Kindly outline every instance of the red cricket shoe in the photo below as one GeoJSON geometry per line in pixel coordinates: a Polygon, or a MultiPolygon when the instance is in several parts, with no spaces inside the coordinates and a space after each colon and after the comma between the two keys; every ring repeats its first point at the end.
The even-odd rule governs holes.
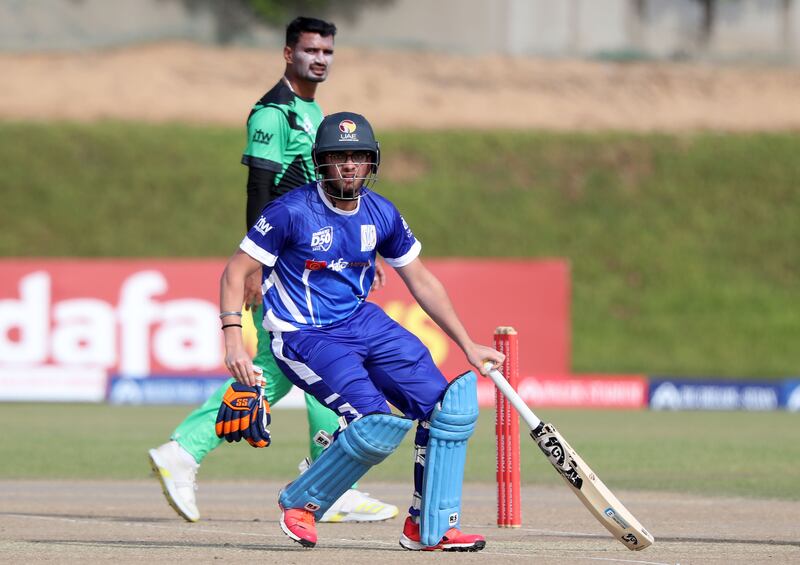
{"type": "Polygon", "coordinates": [[[310,548],[316,546],[317,538],[314,514],[308,510],[302,509],[285,509],[281,506],[282,512],[280,520],[280,525],[283,532],[293,540],[301,544],[302,546],[310,548]]]}
{"type": "Polygon", "coordinates": [[[405,522],[403,532],[399,542],[402,547],[408,550],[415,551],[465,551],[474,552],[482,550],[486,544],[484,536],[465,534],[454,528],[449,529],[437,545],[431,547],[423,545],[420,541],[420,527],[409,515],[405,522]]]}

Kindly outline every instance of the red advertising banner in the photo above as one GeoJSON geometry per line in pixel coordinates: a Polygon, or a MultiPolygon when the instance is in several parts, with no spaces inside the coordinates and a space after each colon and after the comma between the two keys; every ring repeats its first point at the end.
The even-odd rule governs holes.
{"type": "MultiPolygon", "coordinates": [[[[568,264],[560,260],[542,261],[463,259],[423,259],[425,264],[443,282],[460,317],[473,339],[483,344],[492,345],[494,331],[497,326],[513,326],[520,334],[520,370],[522,375],[533,373],[569,374],[570,352],[570,292],[568,264]]],[[[435,360],[446,376],[453,377],[469,369],[461,351],[418,306],[394,270],[387,267],[387,286],[371,295],[370,300],[380,304],[389,315],[419,337],[431,351],[435,360]]]]}
{"type": "MultiPolygon", "coordinates": [[[[648,405],[648,381],[644,375],[583,375],[575,377],[537,375],[521,379],[516,389],[525,403],[534,408],[596,408],[619,409],[642,409],[648,405]]],[[[480,379],[478,387],[479,405],[488,407],[494,404],[494,385],[487,379],[480,379]]]]}
{"type": "MultiPolygon", "coordinates": [[[[78,370],[130,376],[224,374],[222,341],[218,317],[218,286],[224,260],[153,259],[141,260],[118,259],[86,260],[28,259],[20,260],[0,260],[0,392],[0,400],[14,395],[7,388],[33,369],[69,368],[72,375],[78,370]]],[[[470,334],[478,341],[489,344],[497,325],[512,325],[519,331],[521,344],[520,363],[523,375],[535,373],[566,374],[569,369],[569,271],[565,261],[433,259],[424,262],[445,285],[470,334]]],[[[469,368],[461,352],[416,304],[395,272],[388,267],[388,285],[370,298],[426,343],[443,372],[450,378],[469,368]]],[[[245,322],[245,337],[253,348],[256,335],[250,323],[245,322]]],[[[87,390],[86,397],[96,394],[87,390]]]]}

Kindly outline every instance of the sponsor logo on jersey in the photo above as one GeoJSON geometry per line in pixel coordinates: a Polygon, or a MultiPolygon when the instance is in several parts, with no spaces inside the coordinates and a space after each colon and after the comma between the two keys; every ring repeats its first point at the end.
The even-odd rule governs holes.
{"type": "Polygon", "coordinates": [[[327,226],[313,233],[311,237],[311,247],[313,251],[328,251],[331,247],[333,236],[333,229],[331,226],[327,226]]]}
{"type": "Polygon", "coordinates": [[[371,251],[375,249],[377,240],[376,229],[375,225],[361,225],[361,251],[364,252],[371,251]]]}
{"type": "Polygon", "coordinates": [[[329,264],[327,268],[335,272],[340,272],[349,266],[349,263],[342,258],[339,258],[329,264]]]}
{"type": "MultiPolygon", "coordinates": [[[[340,272],[348,268],[360,268],[372,266],[370,261],[347,261],[342,258],[340,258],[328,264],[327,264],[326,268],[334,271],[335,272],[340,272]]],[[[306,260],[306,265],[308,265],[310,261],[306,260]]],[[[320,262],[324,264],[326,262],[320,262]]]]}
{"type": "Polygon", "coordinates": [[[266,220],[264,216],[261,216],[257,221],[253,227],[257,231],[264,237],[269,231],[273,229],[273,227],[266,220]]]}
{"type": "Polygon", "coordinates": [[[305,132],[312,136],[316,134],[315,133],[314,127],[312,122],[308,115],[304,115],[303,120],[303,124],[302,126],[305,132]]]}
{"type": "Polygon", "coordinates": [[[254,143],[269,144],[274,134],[270,133],[267,133],[260,129],[256,129],[254,133],[252,138],[252,142],[254,143]]]}
{"type": "Polygon", "coordinates": [[[324,269],[328,266],[326,261],[310,260],[305,260],[305,269],[312,271],[316,271],[324,269]]]}
{"type": "Polygon", "coordinates": [[[413,238],[413,234],[409,226],[402,215],[400,217],[404,230],[406,231],[407,237],[412,238],[413,238]]]}

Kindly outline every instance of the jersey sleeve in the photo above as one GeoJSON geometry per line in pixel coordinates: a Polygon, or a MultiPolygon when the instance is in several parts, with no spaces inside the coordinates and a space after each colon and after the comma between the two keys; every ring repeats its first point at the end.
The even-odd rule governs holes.
{"type": "Polygon", "coordinates": [[[377,250],[387,263],[394,268],[402,267],[410,263],[417,258],[421,250],[421,244],[415,237],[412,231],[398,210],[392,205],[389,221],[389,229],[387,234],[378,245],[377,250]]]}
{"type": "Polygon", "coordinates": [[[247,144],[242,159],[242,163],[251,167],[268,170],[277,173],[281,172],[284,159],[284,151],[287,145],[289,131],[286,117],[280,109],[270,106],[266,106],[253,113],[248,121],[247,128],[247,144]]]}
{"type": "Polygon", "coordinates": [[[278,257],[285,246],[290,232],[291,218],[285,207],[277,203],[272,203],[266,206],[259,217],[250,229],[240,244],[240,249],[256,260],[268,267],[274,267],[278,257]]]}

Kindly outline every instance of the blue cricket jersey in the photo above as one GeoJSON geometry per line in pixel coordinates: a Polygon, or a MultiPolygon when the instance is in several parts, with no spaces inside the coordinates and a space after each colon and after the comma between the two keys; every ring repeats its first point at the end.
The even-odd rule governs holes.
{"type": "Polygon", "coordinates": [[[269,203],[240,244],[243,251],[264,265],[264,327],[271,331],[291,331],[305,328],[326,326],[347,319],[367,297],[374,278],[376,252],[390,265],[396,268],[409,264],[419,255],[421,245],[397,209],[389,200],[374,192],[364,190],[356,208],[351,211],[340,210],[332,205],[317,182],[299,187],[269,203]]]}

